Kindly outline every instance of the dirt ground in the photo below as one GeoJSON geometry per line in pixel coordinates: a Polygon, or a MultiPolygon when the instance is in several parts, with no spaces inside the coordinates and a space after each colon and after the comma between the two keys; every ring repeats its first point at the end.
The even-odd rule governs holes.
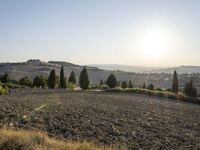
{"type": "Polygon", "coordinates": [[[174,100],[165,99],[161,99],[144,95],[115,93],[95,92],[74,91],[58,90],[41,90],[37,89],[33,90],[24,90],[13,90],[10,95],[4,96],[0,96],[0,126],[2,127],[7,126],[28,129],[36,129],[45,131],[52,136],[65,138],[71,140],[85,141],[84,140],[95,142],[102,144],[109,144],[126,147],[131,150],[138,149],[184,149],[188,150],[193,149],[200,149],[200,105],[197,105],[174,100]]]}

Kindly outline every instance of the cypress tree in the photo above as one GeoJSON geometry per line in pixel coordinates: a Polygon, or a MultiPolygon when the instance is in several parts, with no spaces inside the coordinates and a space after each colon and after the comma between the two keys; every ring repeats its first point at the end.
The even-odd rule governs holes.
{"type": "Polygon", "coordinates": [[[86,67],[84,67],[80,74],[79,79],[79,84],[81,88],[81,89],[86,90],[89,88],[89,82],[88,73],[86,67]]]}
{"type": "Polygon", "coordinates": [[[54,68],[50,73],[48,79],[48,87],[52,89],[54,89],[56,84],[56,76],[54,68]]]}
{"type": "Polygon", "coordinates": [[[146,88],[146,84],[144,83],[143,82],[143,87],[141,88],[145,89],[146,88]]]}
{"type": "Polygon", "coordinates": [[[127,82],[125,81],[122,82],[122,87],[123,89],[127,88],[127,82]]]}
{"type": "Polygon", "coordinates": [[[103,80],[101,78],[100,82],[100,85],[103,85],[103,80]]]}
{"type": "Polygon", "coordinates": [[[64,88],[64,83],[65,85],[64,81],[65,83],[64,78],[64,68],[62,64],[60,72],[60,88],[64,88]]]}
{"type": "Polygon", "coordinates": [[[75,84],[76,84],[76,79],[74,71],[73,70],[70,74],[68,81],[69,82],[75,84]]]}
{"type": "Polygon", "coordinates": [[[112,74],[111,73],[107,79],[106,84],[111,88],[117,87],[116,86],[117,82],[116,77],[112,74]]]}
{"type": "Polygon", "coordinates": [[[64,78],[64,87],[66,90],[67,86],[66,75],[64,78]]]}
{"type": "Polygon", "coordinates": [[[174,71],[173,80],[172,87],[172,91],[173,93],[177,93],[178,91],[178,80],[177,73],[178,72],[174,71]]]}
{"type": "Polygon", "coordinates": [[[131,80],[129,80],[128,88],[129,86],[129,88],[133,88],[133,85],[131,80]]]}

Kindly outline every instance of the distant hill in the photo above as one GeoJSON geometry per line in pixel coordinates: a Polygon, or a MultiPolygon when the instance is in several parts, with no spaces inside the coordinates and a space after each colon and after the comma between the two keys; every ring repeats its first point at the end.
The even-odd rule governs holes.
{"type": "MultiPolygon", "coordinates": [[[[179,74],[179,78],[181,73],[187,73],[200,72],[200,67],[196,66],[185,66],[170,68],[158,69],[160,68],[137,67],[118,65],[106,65],[103,67],[100,65],[88,65],[86,67],[88,71],[90,82],[91,84],[98,83],[99,83],[102,79],[105,83],[107,78],[111,73],[116,76],[118,81],[125,81],[132,80],[133,83],[135,87],[139,87],[145,82],[146,84],[153,83],[156,87],[160,87],[165,88],[171,87],[172,75],[172,74],[176,69],[179,74]],[[161,75],[156,73],[167,73],[161,75]],[[128,71],[130,72],[125,72],[128,71]],[[137,72],[139,73],[134,73],[137,72]]],[[[68,62],[60,61],[53,61],[45,62],[37,59],[33,59],[25,62],[9,63],[0,63],[0,75],[3,75],[6,71],[13,80],[18,80],[23,77],[28,76],[32,77],[33,78],[38,75],[41,75],[48,76],[51,70],[54,69],[59,77],[61,65],[64,65],[65,75],[68,78],[72,70],[74,71],[76,75],[77,81],[81,70],[82,70],[84,66],[68,62]]],[[[187,76],[182,79],[179,81],[183,84],[188,80],[190,76],[187,76]]],[[[198,74],[196,79],[200,80],[198,74]]]]}
{"type": "Polygon", "coordinates": [[[172,74],[174,71],[175,69],[178,73],[182,74],[187,73],[189,74],[194,73],[199,73],[200,71],[200,66],[181,66],[168,68],[150,67],[131,66],[129,65],[112,64],[111,64],[93,64],[95,65],[90,65],[88,66],[96,67],[107,70],[116,70],[129,72],[142,73],[161,73],[172,74]]]}
{"type": "MultiPolygon", "coordinates": [[[[0,63],[0,73],[1,75],[7,72],[12,79],[17,80],[25,76],[29,76],[33,78],[38,75],[41,75],[48,76],[50,71],[54,68],[57,74],[58,76],[59,74],[61,66],[62,65],[63,65],[65,70],[65,75],[68,77],[71,71],[74,70],[77,75],[79,74],[83,67],[83,66],[67,62],[59,61],[53,61],[45,62],[37,59],[33,59],[25,62],[9,63],[0,63]]],[[[97,67],[87,67],[88,71],[91,72],[91,71],[94,72],[102,70],[97,68],[97,67]]]]}
{"type": "Polygon", "coordinates": [[[189,73],[187,74],[196,73],[200,73],[200,66],[180,66],[178,67],[166,68],[162,69],[158,69],[150,71],[148,72],[153,73],[173,73],[175,69],[179,74],[189,73]]]}
{"type": "Polygon", "coordinates": [[[144,73],[150,71],[158,69],[159,69],[161,68],[153,67],[148,67],[134,66],[128,65],[112,64],[93,64],[88,66],[96,67],[106,70],[116,70],[130,72],[140,73],[144,73]]]}

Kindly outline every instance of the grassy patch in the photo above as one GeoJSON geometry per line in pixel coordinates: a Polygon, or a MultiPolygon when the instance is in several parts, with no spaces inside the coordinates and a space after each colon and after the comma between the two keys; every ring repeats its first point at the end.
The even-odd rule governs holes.
{"type": "Polygon", "coordinates": [[[8,83],[0,83],[0,85],[4,87],[9,87],[7,88],[12,89],[23,88],[23,86],[18,84],[8,83]]]}
{"type": "Polygon", "coordinates": [[[199,104],[200,104],[200,99],[192,97],[187,96],[182,93],[175,94],[171,92],[167,91],[161,91],[144,89],[138,88],[128,89],[114,88],[116,89],[111,89],[105,90],[109,92],[124,93],[134,93],[143,94],[147,95],[160,97],[172,99],[179,100],[192,103],[199,104]]]}
{"type": "Polygon", "coordinates": [[[8,88],[6,87],[0,86],[0,95],[4,95],[8,93],[8,88]]]}
{"type": "Polygon", "coordinates": [[[94,144],[86,142],[80,143],[82,142],[70,142],[52,139],[50,138],[45,134],[41,132],[30,131],[26,131],[20,130],[19,131],[13,130],[1,129],[0,132],[0,149],[3,150],[15,150],[13,149],[22,150],[112,150],[111,148],[103,147],[94,145],[94,144]]]}

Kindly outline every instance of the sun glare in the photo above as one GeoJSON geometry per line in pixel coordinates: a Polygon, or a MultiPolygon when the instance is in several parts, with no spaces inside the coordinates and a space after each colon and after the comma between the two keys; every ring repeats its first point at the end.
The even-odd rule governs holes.
{"type": "Polygon", "coordinates": [[[170,39],[168,34],[167,31],[166,31],[159,29],[155,29],[147,31],[146,31],[141,35],[140,42],[142,52],[144,57],[149,58],[156,58],[158,59],[163,57],[166,56],[166,55],[170,48],[170,39]]]}

